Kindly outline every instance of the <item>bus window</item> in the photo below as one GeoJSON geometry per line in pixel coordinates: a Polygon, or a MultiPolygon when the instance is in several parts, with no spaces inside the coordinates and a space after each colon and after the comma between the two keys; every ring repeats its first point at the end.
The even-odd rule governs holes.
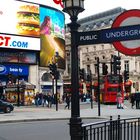
{"type": "Polygon", "coordinates": [[[111,87],[106,89],[108,90],[106,91],[111,92],[118,92],[119,90],[119,88],[117,87],[114,88],[113,86],[113,88],[111,87]]]}

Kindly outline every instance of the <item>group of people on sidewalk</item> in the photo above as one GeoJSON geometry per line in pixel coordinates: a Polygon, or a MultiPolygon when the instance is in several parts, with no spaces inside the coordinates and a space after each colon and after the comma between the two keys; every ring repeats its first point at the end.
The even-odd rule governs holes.
{"type": "MultiPolygon", "coordinates": [[[[134,107],[136,104],[136,109],[140,109],[140,92],[135,92],[137,93],[132,93],[129,95],[129,99],[131,104],[131,108],[135,108],[134,107]]],[[[117,109],[123,109],[124,107],[124,100],[121,93],[119,92],[118,91],[116,99],[117,101],[117,109]]]]}
{"type": "Polygon", "coordinates": [[[51,105],[55,103],[55,96],[54,96],[51,94],[46,94],[48,95],[44,94],[36,94],[35,99],[35,105],[37,106],[42,105],[43,107],[46,106],[50,108],[53,106],[51,105]]]}
{"type": "Polygon", "coordinates": [[[138,92],[130,94],[130,98],[131,108],[135,108],[134,107],[136,104],[136,109],[140,109],[140,92],[136,91],[138,92]]]}
{"type": "MultiPolygon", "coordinates": [[[[50,93],[47,94],[37,93],[34,99],[35,100],[35,104],[36,106],[40,106],[41,104],[42,107],[47,106],[45,107],[51,108],[52,106],[52,104],[56,104],[56,96],[50,93]]],[[[65,108],[66,110],[66,108],[70,109],[71,95],[69,94],[64,94],[63,98],[63,102],[65,102],[66,103],[65,108]]],[[[59,100],[58,101],[60,104],[59,100]]]]}

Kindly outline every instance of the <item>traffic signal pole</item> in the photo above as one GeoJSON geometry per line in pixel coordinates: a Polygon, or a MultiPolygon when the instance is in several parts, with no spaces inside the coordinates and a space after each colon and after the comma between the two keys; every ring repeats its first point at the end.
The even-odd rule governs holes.
{"type": "Polygon", "coordinates": [[[57,76],[55,79],[56,92],[56,99],[55,97],[56,103],[56,111],[58,111],[58,98],[57,85],[57,76]]]}
{"type": "Polygon", "coordinates": [[[54,63],[49,65],[50,73],[51,74],[53,78],[52,79],[52,90],[54,95],[54,79],[55,81],[55,99],[56,107],[56,111],[58,111],[58,98],[57,85],[57,80],[59,77],[59,73],[57,69],[57,65],[54,63]]]}
{"type": "Polygon", "coordinates": [[[93,99],[92,95],[93,97],[92,92],[92,74],[90,69],[90,90],[91,94],[90,92],[91,96],[90,94],[91,98],[91,109],[93,109],[93,99]]]}
{"type": "Polygon", "coordinates": [[[100,111],[101,113],[100,108],[100,77],[99,66],[100,62],[99,61],[99,57],[97,57],[97,68],[98,82],[98,116],[102,115],[101,114],[100,111]]]}

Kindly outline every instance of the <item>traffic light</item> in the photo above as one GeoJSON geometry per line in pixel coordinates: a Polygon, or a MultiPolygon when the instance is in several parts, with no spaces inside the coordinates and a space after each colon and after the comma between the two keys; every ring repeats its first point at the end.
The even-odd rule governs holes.
{"type": "Polygon", "coordinates": [[[125,70],[124,71],[124,82],[126,82],[129,78],[129,71],[125,70]]]}
{"type": "Polygon", "coordinates": [[[89,83],[92,79],[91,75],[89,73],[87,76],[87,81],[89,81],[89,83]]]}
{"type": "Polygon", "coordinates": [[[60,75],[59,71],[56,71],[55,78],[55,79],[59,79],[60,75]]]}
{"type": "Polygon", "coordinates": [[[104,62],[102,65],[102,73],[103,75],[107,75],[108,73],[108,67],[104,62]]]}
{"type": "Polygon", "coordinates": [[[84,69],[80,69],[79,71],[79,75],[81,80],[85,80],[84,79],[85,75],[84,77],[85,74],[84,69]]]}
{"type": "Polygon", "coordinates": [[[113,67],[114,65],[114,74],[118,75],[117,74],[118,70],[120,71],[121,69],[121,57],[119,56],[114,55],[113,57],[114,59],[113,65],[114,63],[113,67]]]}
{"type": "Polygon", "coordinates": [[[57,68],[56,64],[51,64],[49,65],[50,73],[53,77],[54,75],[54,79],[56,77],[57,69],[57,68]]]}

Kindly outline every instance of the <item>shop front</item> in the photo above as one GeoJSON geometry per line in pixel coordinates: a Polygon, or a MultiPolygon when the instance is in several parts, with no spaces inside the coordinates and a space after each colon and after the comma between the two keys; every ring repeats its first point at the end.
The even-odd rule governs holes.
{"type": "Polygon", "coordinates": [[[28,81],[29,70],[29,66],[25,65],[11,64],[3,64],[5,65],[0,65],[0,76],[1,92],[1,96],[0,98],[9,102],[14,103],[12,104],[17,104],[18,100],[18,96],[19,98],[20,105],[26,105],[31,104],[31,103],[33,99],[35,86],[25,81],[28,81]]]}

